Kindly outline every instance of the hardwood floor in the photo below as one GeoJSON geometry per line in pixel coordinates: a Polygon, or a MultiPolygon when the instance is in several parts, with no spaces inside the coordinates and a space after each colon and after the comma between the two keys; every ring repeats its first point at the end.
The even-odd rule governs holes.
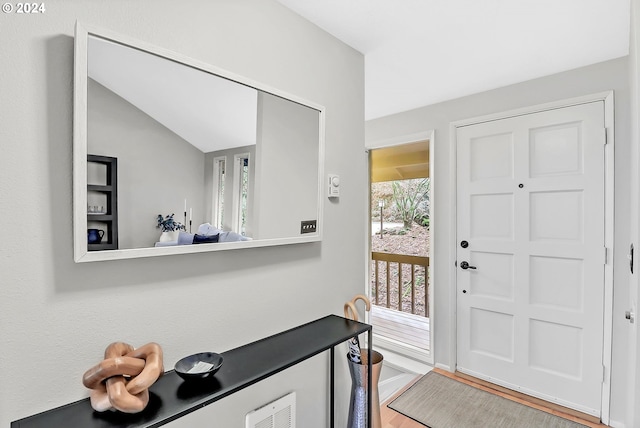
{"type": "Polygon", "coordinates": [[[390,415],[382,415],[382,428],[425,428],[425,426],[417,422],[389,409],[387,409],[396,414],[390,415]]]}
{"type": "MultiPolygon", "coordinates": [[[[499,390],[492,388],[485,384],[478,383],[466,378],[438,369],[433,369],[437,373],[505,398],[564,418],[577,422],[591,428],[606,428],[607,426],[600,423],[596,423],[591,420],[586,420],[574,415],[570,415],[563,412],[556,408],[551,408],[546,406],[539,400],[519,394],[514,394],[506,390],[499,390]]],[[[417,376],[409,384],[395,394],[381,405],[381,410],[382,428],[425,428],[425,426],[408,418],[397,412],[387,407],[387,404],[392,401],[414,383],[422,376],[417,376]]]]}
{"type": "Polygon", "coordinates": [[[381,405],[381,412],[382,428],[425,428],[425,426],[387,407],[387,404],[394,400],[398,396],[421,378],[421,375],[417,375],[412,381],[383,403],[381,405]]]}

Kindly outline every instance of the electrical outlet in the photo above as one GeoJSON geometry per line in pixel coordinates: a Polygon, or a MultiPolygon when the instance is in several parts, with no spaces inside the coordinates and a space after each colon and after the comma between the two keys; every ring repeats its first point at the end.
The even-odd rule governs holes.
{"type": "Polygon", "coordinates": [[[309,220],[305,221],[301,221],[301,228],[300,232],[301,234],[312,233],[316,232],[317,228],[317,221],[315,220],[309,220]]]}

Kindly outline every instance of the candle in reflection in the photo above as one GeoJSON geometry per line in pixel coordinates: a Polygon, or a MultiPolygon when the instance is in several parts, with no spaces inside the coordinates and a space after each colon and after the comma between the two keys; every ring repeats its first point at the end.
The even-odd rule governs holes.
{"type": "Polygon", "coordinates": [[[184,223],[186,226],[187,218],[187,200],[185,197],[184,204],[184,223]]]}

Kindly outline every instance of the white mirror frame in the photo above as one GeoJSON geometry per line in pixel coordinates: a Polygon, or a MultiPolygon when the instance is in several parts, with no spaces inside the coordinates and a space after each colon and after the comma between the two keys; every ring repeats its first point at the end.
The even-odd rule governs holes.
{"type": "Polygon", "coordinates": [[[324,107],[244,77],[159,47],[106,30],[81,24],[76,21],[74,57],[73,170],[73,211],[74,233],[74,259],[76,263],[196,253],[304,243],[321,241],[323,223],[324,165],[325,117],[324,107]],[[90,35],[103,38],[181,63],[194,68],[229,79],[314,109],[319,112],[319,149],[317,215],[317,227],[316,232],[293,237],[254,240],[237,242],[128,249],[88,251],[87,228],[87,160],[88,148],[87,109],[88,103],[87,94],[87,55],[88,39],[90,35]]]}

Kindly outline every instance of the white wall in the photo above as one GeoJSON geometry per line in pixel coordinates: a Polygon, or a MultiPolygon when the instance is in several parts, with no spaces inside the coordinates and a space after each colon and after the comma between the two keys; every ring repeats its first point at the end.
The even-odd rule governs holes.
{"type": "Polygon", "coordinates": [[[404,136],[435,130],[435,167],[431,172],[434,195],[433,206],[435,210],[432,228],[436,244],[433,265],[433,280],[435,304],[434,315],[434,341],[435,363],[447,366],[452,364],[455,356],[451,354],[451,338],[454,333],[448,319],[453,316],[449,290],[453,285],[450,275],[454,260],[451,254],[454,250],[451,232],[454,219],[450,212],[451,202],[455,189],[450,178],[449,124],[455,121],[568,98],[610,90],[615,90],[615,180],[614,317],[611,419],[620,425],[626,421],[628,376],[628,336],[629,324],[624,319],[624,311],[628,304],[628,261],[625,256],[628,249],[630,224],[629,210],[630,150],[630,127],[628,58],[622,58],[450,101],[424,107],[379,119],[368,121],[365,126],[365,144],[369,147],[404,136]]]}
{"type": "Polygon", "coordinates": [[[300,223],[304,220],[317,220],[317,192],[308,192],[318,187],[318,158],[319,112],[312,109],[267,93],[259,93],[258,99],[257,156],[254,215],[255,237],[261,239],[292,237],[300,234],[300,223]],[[277,204],[269,203],[276,200],[277,204]]]}
{"type": "MultiPolygon", "coordinates": [[[[361,55],[271,0],[141,0],[133,2],[121,0],[68,0],[47,3],[44,15],[0,14],[0,51],[2,55],[0,87],[0,217],[4,222],[0,247],[0,426],[7,427],[10,421],[88,396],[81,382],[82,373],[100,360],[105,345],[119,339],[138,346],[153,340],[164,347],[167,370],[181,357],[202,350],[223,351],[330,313],[341,314],[343,302],[362,290],[365,279],[365,229],[362,215],[366,194],[366,170],[364,154],[363,59],[361,55]],[[72,100],[73,28],[76,20],[131,36],[229,70],[327,107],[326,146],[326,169],[341,174],[341,199],[337,202],[324,201],[324,240],[320,243],[145,259],[74,264],[72,248],[72,100]]],[[[222,426],[211,421],[236,421],[225,426],[241,426],[243,414],[293,389],[299,392],[298,425],[307,428],[326,428],[328,359],[325,353],[300,366],[285,371],[213,406],[194,413],[192,426],[222,426]]],[[[345,364],[340,368],[337,427],[345,425],[348,402],[348,377],[345,364]]]]}

